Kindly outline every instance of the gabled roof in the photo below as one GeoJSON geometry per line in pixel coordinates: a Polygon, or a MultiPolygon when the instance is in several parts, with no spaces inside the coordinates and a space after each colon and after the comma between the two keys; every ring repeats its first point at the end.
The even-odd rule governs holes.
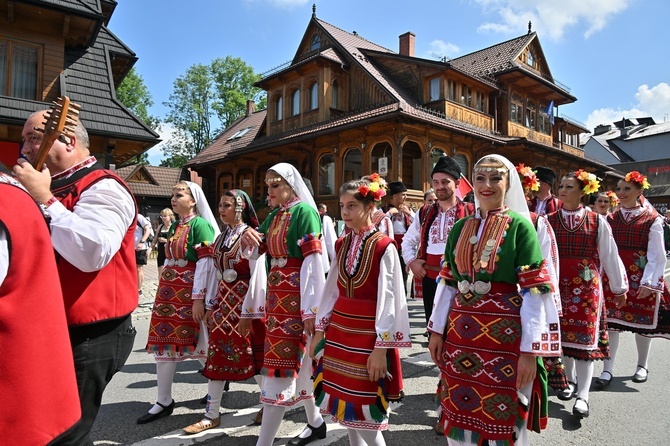
{"type": "Polygon", "coordinates": [[[172,193],[172,188],[180,179],[181,173],[181,169],[175,168],[145,165],[134,165],[116,169],[116,173],[127,182],[134,195],[138,196],[159,197],[170,197],[172,193]]]}
{"type": "Polygon", "coordinates": [[[218,135],[210,145],[205,148],[187,163],[187,166],[206,164],[212,162],[222,159],[231,152],[241,148],[245,148],[252,143],[262,129],[267,114],[267,110],[262,110],[239,118],[218,135]]]}
{"type": "Polygon", "coordinates": [[[78,12],[87,15],[101,15],[102,13],[99,2],[96,0],[42,0],[41,3],[43,3],[47,6],[52,6],[61,9],[65,9],[74,12],[78,12]]]}

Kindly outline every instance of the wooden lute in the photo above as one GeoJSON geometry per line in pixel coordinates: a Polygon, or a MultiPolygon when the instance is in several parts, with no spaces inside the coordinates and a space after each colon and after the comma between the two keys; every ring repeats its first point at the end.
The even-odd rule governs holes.
{"type": "Polygon", "coordinates": [[[43,114],[47,121],[43,122],[44,130],[36,127],[35,130],[43,133],[44,135],[36,156],[33,162],[33,166],[36,170],[41,171],[50,150],[56,140],[64,135],[69,137],[74,134],[78,120],[80,105],[71,102],[68,96],[62,96],[55,101],[50,109],[43,114]]]}

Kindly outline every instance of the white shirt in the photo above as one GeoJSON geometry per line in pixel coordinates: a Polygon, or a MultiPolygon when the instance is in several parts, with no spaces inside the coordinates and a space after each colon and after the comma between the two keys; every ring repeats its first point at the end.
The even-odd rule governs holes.
{"type": "Polygon", "coordinates": [[[324,268],[324,271],[328,271],[330,267],[330,263],[335,259],[335,242],[337,239],[332,219],[327,215],[322,216],[322,235],[321,239],[322,245],[322,260],[324,268]]]}
{"type": "MultiPolygon", "coordinates": [[[[444,255],[448,235],[456,221],[456,206],[454,206],[443,212],[440,208],[440,211],[431,225],[430,232],[426,249],[426,254],[437,255],[444,255]]],[[[401,250],[403,259],[408,266],[417,257],[421,236],[421,229],[422,223],[419,218],[415,217],[403,238],[401,245],[401,250]]]]}

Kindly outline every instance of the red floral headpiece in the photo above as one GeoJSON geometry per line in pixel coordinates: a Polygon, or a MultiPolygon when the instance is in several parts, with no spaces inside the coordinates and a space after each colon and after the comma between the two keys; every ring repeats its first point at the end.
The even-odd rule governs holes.
{"type": "Polygon", "coordinates": [[[650,185],[647,180],[647,176],[644,175],[637,171],[632,171],[625,175],[624,181],[631,182],[636,184],[643,189],[649,189],[650,185]]]}
{"type": "Polygon", "coordinates": [[[521,163],[516,166],[516,169],[522,184],[524,191],[539,191],[540,183],[536,175],[536,172],[531,169],[532,168],[521,163]]]}
{"type": "Polygon", "coordinates": [[[358,192],[362,197],[366,197],[370,194],[375,202],[379,202],[386,194],[387,184],[385,180],[377,173],[374,173],[369,176],[369,184],[363,185],[358,188],[358,192]]]}

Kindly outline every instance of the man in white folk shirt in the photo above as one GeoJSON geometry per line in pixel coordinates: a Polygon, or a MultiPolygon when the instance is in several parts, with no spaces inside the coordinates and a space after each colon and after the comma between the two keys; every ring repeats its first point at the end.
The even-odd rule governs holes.
{"type": "MultiPolygon", "coordinates": [[[[89,136],[79,120],[73,134],[59,136],[48,153],[44,169],[40,172],[24,159],[20,159],[13,170],[16,177],[38,203],[42,203],[50,217],[51,242],[56,253],[58,275],[63,295],[83,418],[63,444],[93,445],[90,431],[99,410],[104,390],[114,374],[121,369],[131,352],[135,335],[131,314],[138,304],[134,234],[136,223],[137,207],[128,186],[114,173],[99,166],[89,151],[89,136]]],[[[43,123],[45,110],[31,114],[24,126],[22,153],[31,162],[36,156],[44,134],[43,123]]]]}

